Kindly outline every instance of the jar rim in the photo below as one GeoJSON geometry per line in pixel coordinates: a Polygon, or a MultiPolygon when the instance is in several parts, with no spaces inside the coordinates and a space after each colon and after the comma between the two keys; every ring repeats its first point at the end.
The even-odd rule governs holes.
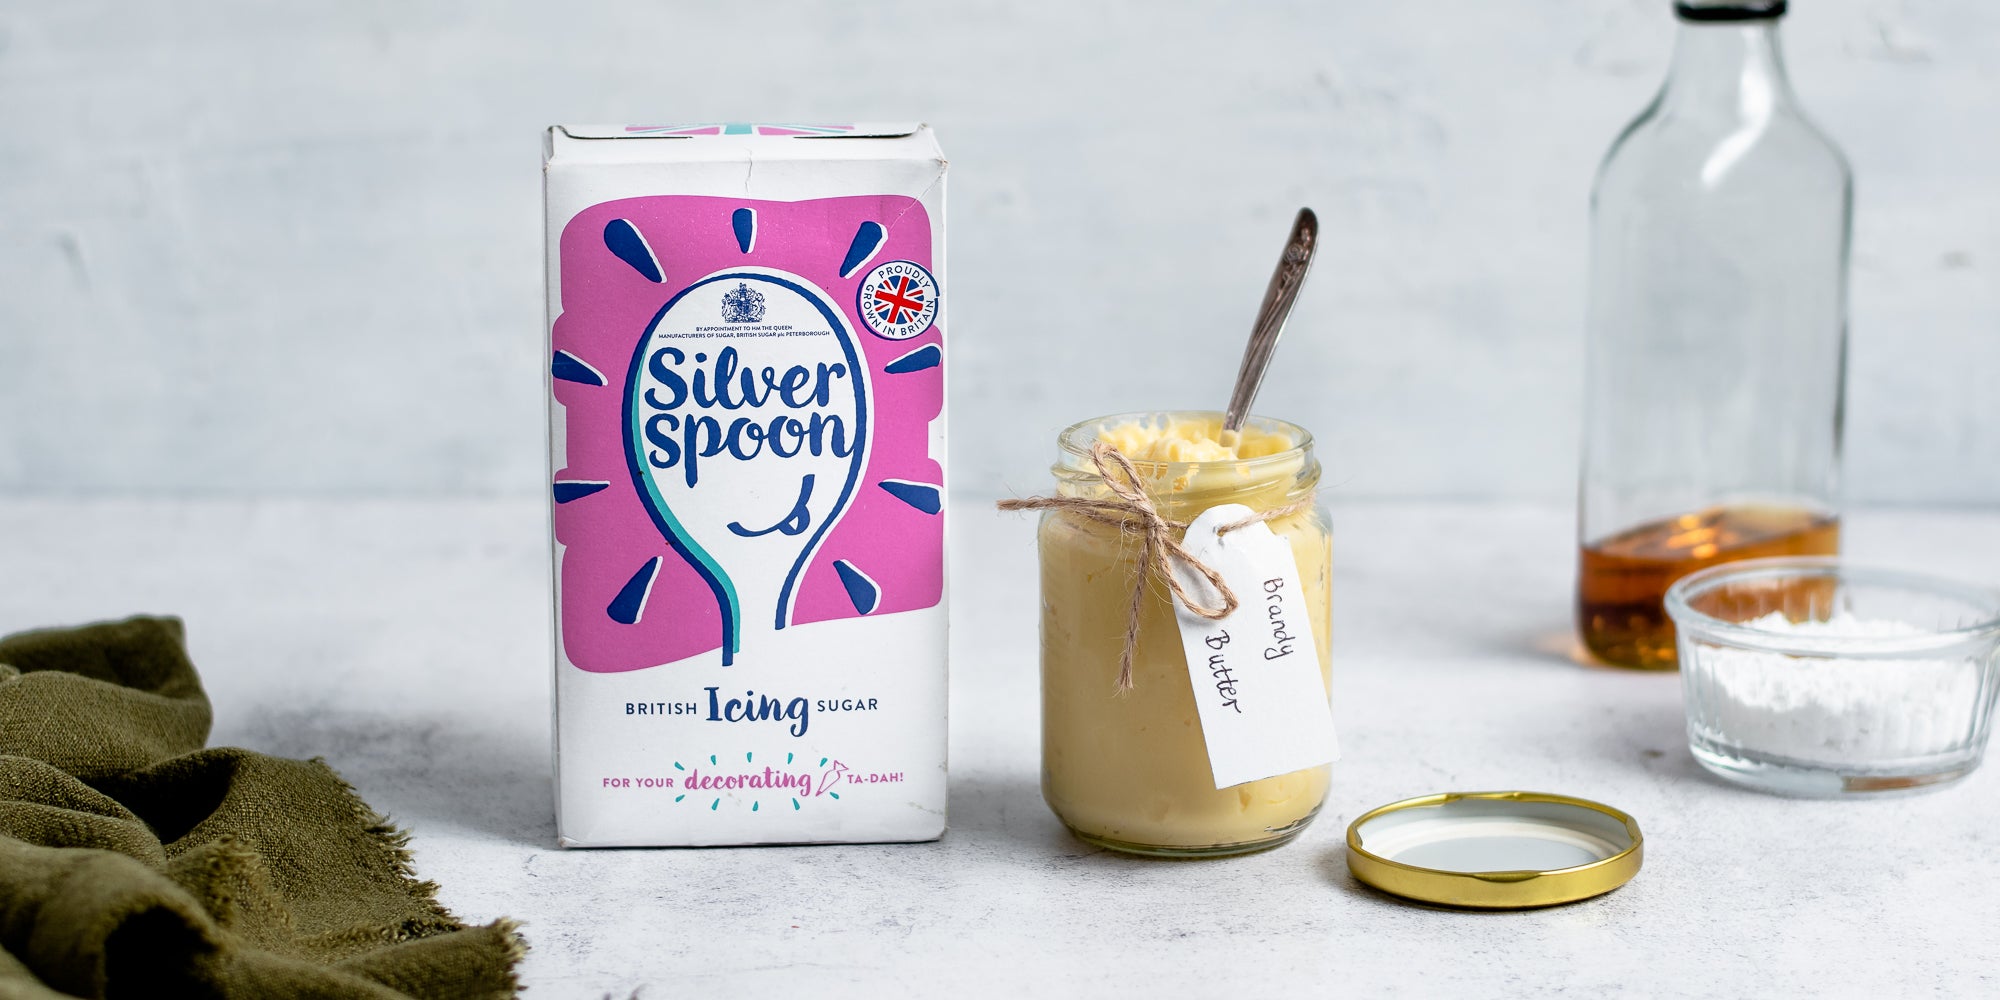
{"type": "MultiPolygon", "coordinates": [[[[1312,450],[1314,439],[1308,430],[1292,422],[1253,414],[1246,419],[1245,426],[1289,438],[1290,448],[1267,455],[1248,458],[1213,459],[1191,461],[1129,460],[1140,472],[1158,477],[1174,475],[1202,467],[1226,463],[1252,473],[1259,469],[1278,468],[1295,463],[1312,450]]],[[[1224,413],[1214,410],[1155,410],[1115,413],[1079,421],[1058,433],[1058,447],[1065,457],[1088,462],[1091,444],[1098,440],[1100,428],[1118,424],[1171,419],[1222,420],[1224,413]]]]}

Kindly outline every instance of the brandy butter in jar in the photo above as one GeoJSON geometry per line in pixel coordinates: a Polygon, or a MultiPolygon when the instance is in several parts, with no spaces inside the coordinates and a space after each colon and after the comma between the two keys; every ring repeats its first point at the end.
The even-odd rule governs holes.
{"type": "Polygon", "coordinates": [[[1058,817],[1081,839],[1112,849],[1153,855],[1198,856],[1238,853],[1283,844],[1311,822],[1329,790],[1331,723],[1323,719],[1328,752],[1313,766],[1220,787],[1196,698],[1218,698],[1212,686],[1234,695],[1237,681],[1255,687],[1269,657],[1290,657],[1283,667],[1305,673],[1304,688],[1318,699],[1307,711],[1325,712],[1329,675],[1330,532],[1313,499],[1320,472],[1309,433],[1294,424],[1253,417],[1240,432],[1224,435],[1217,412],[1163,412],[1113,416],[1076,424],[1059,436],[1055,498],[1044,501],[1039,529],[1044,797],[1058,817]],[[1204,512],[1225,504],[1247,507],[1245,518],[1283,541],[1261,543],[1283,561],[1286,546],[1297,569],[1292,593],[1274,580],[1231,581],[1252,627],[1237,629],[1232,654],[1248,649],[1235,674],[1201,669],[1199,696],[1186,649],[1174,599],[1151,554],[1160,541],[1195,542],[1189,524],[1204,512]],[[1131,513],[1113,478],[1129,493],[1140,489],[1155,521],[1131,513]],[[1310,640],[1294,649],[1281,639],[1310,630],[1310,640]],[[1147,523],[1162,531],[1150,546],[1145,538],[1147,523]],[[1107,445],[1126,461],[1105,463],[1107,445]]]}

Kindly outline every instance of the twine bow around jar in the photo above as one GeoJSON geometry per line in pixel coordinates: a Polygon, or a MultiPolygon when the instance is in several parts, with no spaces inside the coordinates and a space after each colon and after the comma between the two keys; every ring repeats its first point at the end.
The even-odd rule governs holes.
{"type": "MultiPolygon", "coordinates": [[[[1102,441],[1093,442],[1088,455],[1100,480],[1115,498],[1031,497],[998,501],[1000,511],[1052,510],[1066,512],[1140,536],[1140,547],[1116,685],[1120,692],[1134,689],[1133,663],[1144,599],[1150,576],[1158,576],[1185,608],[1205,620],[1218,621],[1227,618],[1240,607],[1240,600],[1220,572],[1190,555],[1173,533],[1185,533],[1191,522],[1165,518],[1151,500],[1133,463],[1118,449],[1102,441]],[[1218,605],[1189,593],[1172,569],[1175,562],[1203,578],[1221,599],[1218,605]]],[[[1310,493],[1299,499],[1217,527],[1218,537],[1248,526],[1295,514],[1312,507],[1316,494],[1310,493]]]]}

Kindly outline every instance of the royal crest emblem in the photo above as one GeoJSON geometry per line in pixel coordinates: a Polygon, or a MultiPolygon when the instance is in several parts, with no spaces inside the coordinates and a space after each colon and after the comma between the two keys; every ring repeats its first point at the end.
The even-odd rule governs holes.
{"type": "Polygon", "coordinates": [[[725,292],[721,299],[721,314],[724,321],[730,323],[756,323],[765,316],[765,299],[762,293],[748,287],[747,283],[739,282],[736,289],[725,292]]]}

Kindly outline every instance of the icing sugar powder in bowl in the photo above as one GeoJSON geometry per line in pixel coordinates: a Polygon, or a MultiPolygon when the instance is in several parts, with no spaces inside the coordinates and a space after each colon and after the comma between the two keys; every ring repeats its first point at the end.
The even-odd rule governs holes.
{"type": "Polygon", "coordinates": [[[1677,631],[1690,749],[1707,770],[1760,791],[1803,796],[1871,795],[1937,787],[1971,774],[1984,754],[2000,679],[2000,593],[1929,576],[1848,565],[1834,558],[1779,558],[1730,563],[1690,575],[1674,584],[1665,601],[1677,631]]]}

